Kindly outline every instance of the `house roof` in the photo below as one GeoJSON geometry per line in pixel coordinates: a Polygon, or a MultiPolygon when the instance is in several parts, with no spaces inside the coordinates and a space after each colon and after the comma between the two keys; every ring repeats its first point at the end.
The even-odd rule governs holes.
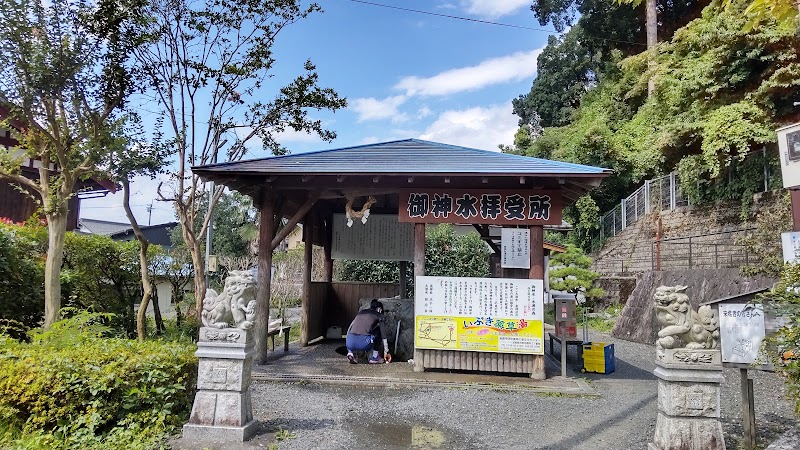
{"type": "Polygon", "coordinates": [[[388,142],[272,157],[194,167],[193,172],[201,176],[231,172],[246,174],[326,174],[349,175],[377,174],[386,175],[432,174],[467,175],[510,175],[587,176],[592,177],[609,175],[612,171],[603,168],[522,156],[414,139],[388,142]]]}
{"type": "Polygon", "coordinates": [[[90,234],[106,235],[110,236],[110,235],[130,229],[131,227],[129,223],[124,223],[92,219],[82,218],[78,222],[80,228],[85,228],[90,234]]]}

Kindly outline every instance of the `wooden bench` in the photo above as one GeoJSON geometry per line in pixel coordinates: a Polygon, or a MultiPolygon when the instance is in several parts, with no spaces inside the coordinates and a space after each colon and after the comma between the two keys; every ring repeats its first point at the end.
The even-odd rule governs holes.
{"type": "MultiPolygon", "coordinates": [[[[582,357],[583,346],[584,342],[581,340],[567,340],[566,342],[567,346],[573,345],[577,347],[579,359],[582,357]]],[[[548,331],[549,338],[550,350],[550,354],[554,356],[554,348],[553,344],[554,340],[560,344],[561,344],[561,339],[554,333],[548,331]]]]}
{"type": "Polygon", "coordinates": [[[268,337],[271,338],[272,347],[272,351],[276,350],[275,349],[275,336],[282,332],[284,337],[284,351],[287,352],[289,348],[289,333],[291,326],[280,326],[282,327],[275,328],[268,331],[268,337]]]}

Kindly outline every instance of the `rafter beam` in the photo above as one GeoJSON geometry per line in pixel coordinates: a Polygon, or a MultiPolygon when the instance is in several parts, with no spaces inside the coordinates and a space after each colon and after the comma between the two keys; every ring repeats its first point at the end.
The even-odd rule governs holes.
{"type": "Polygon", "coordinates": [[[304,204],[299,208],[275,237],[272,241],[271,248],[274,250],[291,232],[297,224],[301,221],[314,205],[318,199],[318,194],[311,194],[304,204]]]}

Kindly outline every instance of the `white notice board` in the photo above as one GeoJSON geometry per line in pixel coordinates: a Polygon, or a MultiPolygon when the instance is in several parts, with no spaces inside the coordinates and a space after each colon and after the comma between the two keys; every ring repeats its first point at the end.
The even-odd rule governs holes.
{"type": "Polygon", "coordinates": [[[414,223],[399,223],[397,215],[370,215],[365,224],[358,220],[353,221],[352,227],[347,227],[347,220],[345,214],[333,214],[332,259],[400,261],[412,261],[414,248],[414,223]]]}
{"type": "Polygon", "coordinates": [[[530,269],[530,229],[514,228],[501,228],[501,268],[515,268],[530,269]]]}
{"type": "Polygon", "coordinates": [[[791,188],[800,186],[800,123],[796,123],[779,129],[777,131],[778,142],[783,183],[785,188],[791,188]]]}
{"type": "Polygon", "coordinates": [[[764,313],[762,305],[744,304],[721,304],[719,305],[720,327],[722,354],[722,363],[764,364],[767,358],[759,355],[762,342],[765,336],[764,313]]]}
{"type": "Polygon", "coordinates": [[[800,262],[800,232],[785,232],[781,234],[783,259],[785,263],[796,263],[800,262]]]}

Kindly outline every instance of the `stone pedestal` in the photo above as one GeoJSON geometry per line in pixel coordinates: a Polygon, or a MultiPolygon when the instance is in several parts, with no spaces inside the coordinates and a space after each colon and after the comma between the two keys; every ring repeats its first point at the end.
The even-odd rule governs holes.
{"type": "Polygon", "coordinates": [[[257,423],[253,418],[251,399],[249,389],[251,381],[252,359],[255,352],[253,334],[252,330],[244,330],[237,328],[226,328],[222,329],[201,327],[196,355],[199,359],[197,391],[189,421],[183,428],[184,438],[221,442],[242,442],[252,437],[257,428],[257,423]]]}
{"type": "Polygon", "coordinates": [[[720,385],[724,379],[718,350],[700,350],[670,349],[656,361],[657,367],[654,372],[658,379],[658,413],[654,438],[654,442],[648,445],[649,450],[725,450],[723,431],[720,421],[720,385]]]}

